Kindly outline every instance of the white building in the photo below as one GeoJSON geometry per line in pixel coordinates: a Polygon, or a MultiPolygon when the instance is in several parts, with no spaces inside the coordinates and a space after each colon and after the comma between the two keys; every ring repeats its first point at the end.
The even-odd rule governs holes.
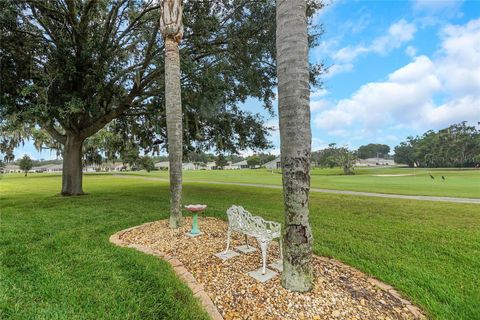
{"type": "Polygon", "coordinates": [[[10,164],[6,165],[2,172],[9,173],[18,173],[23,172],[19,169],[21,168],[17,165],[10,164]]]}
{"type": "Polygon", "coordinates": [[[47,165],[43,165],[32,168],[33,171],[36,172],[42,172],[51,173],[58,172],[62,172],[63,166],[62,164],[45,164],[47,165]]]}
{"type": "Polygon", "coordinates": [[[355,164],[355,166],[363,167],[378,166],[393,166],[397,164],[393,161],[395,160],[380,158],[369,158],[367,159],[359,159],[355,164]]]}
{"type": "Polygon", "coordinates": [[[233,169],[248,169],[249,167],[247,163],[247,160],[242,160],[242,161],[235,163],[234,163],[229,166],[233,169]]]}
{"type": "MultiPolygon", "coordinates": [[[[187,162],[189,163],[182,163],[182,170],[215,170],[216,166],[215,162],[209,162],[206,164],[196,164],[192,162],[187,162]]],[[[155,168],[158,170],[169,170],[169,161],[165,161],[161,162],[155,163],[155,168]]]]}
{"type": "Polygon", "coordinates": [[[160,162],[154,164],[156,165],[154,165],[157,170],[168,170],[169,168],[169,161],[164,161],[160,162]]]}
{"type": "Polygon", "coordinates": [[[271,161],[264,164],[265,168],[269,170],[281,169],[281,161],[280,157],[277,158],[271,161]]]}
{"type": "Polygon", "coordinates": [[[110,164],[104,164],[102,168],[102,171],[124,171],[126,170],[128,166],[123,164],[123,163],[118,162],[114,162],[110,164]]]}
{"type": "Polygon", "coordinates": [[[194,163],[190,162],[186,163],[183,163],[182,166],[182,170],[196,170],[196,167],[194,163]]]}
{"type": "Polygon", "coordinates": [[[86,172],[97,172],[101,171],[101,167],[99,166],[89,165],[85,167],[84,167],[83,171],[86,172]]]}

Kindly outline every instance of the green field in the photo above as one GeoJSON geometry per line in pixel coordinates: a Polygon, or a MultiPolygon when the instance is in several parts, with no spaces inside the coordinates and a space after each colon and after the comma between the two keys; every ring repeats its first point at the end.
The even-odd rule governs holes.
{"type": "MultiPolygon", "coordinates": [[[[0,267],[0,319],[205,319],[190,291],[175,276],[169,265],[155,258],[132,250],[115,247],[108,242],[109,236],[117,231],[146,222],[166,218],[168,210],[168,186],[165,182],[140,179],[120,179],[105,175],[86,175],[84,185],[87,196],[64,198],[57,195],[60,185],[60,177],[53,175],[33,175],[26,178],[19,175],[6,175],[0,182],[1,225],[0,249],[2,260],[0,267]]],[[[394,286],[406,296],[426,310],[430,317],[438,319],[480,319],[480,241],[480,211],[478,205],[440,203],[324,194],[315,193],[311,197],[311,220],[315,242],[314,249],[316,254],[335,257],[394,286]]],[[[225,218],[225,210],[232,204],[242,205],[252,212],[273,220],[282,221],[282,199],[281,190],[196,183],[186,183],[184,189],[184,203],[203,202],[209,204],[208,215],[225,218]]]]}
{"type": "MultiPolygon", "coordinates": [[[[472,169],[420,169],[400,168],[358,168],[354,176],[343,176],[340,169],[313,169],[311,176],[311,184],[313,188],[319,188],[396,194],[480,198],[480,170],[472,169]],[[410,176],[378,176],[381,175],[394,175],[396,174],[410,174],[410,176]],[[434,176],[434,180],[430,179],[430,174],[434,176]],[[445,176],[445,181],[440,177],[445,176]]],[[[264,169],[246,170],[184,171],[184,181],[208,181],[231,182],[281,185],[281,173],[277,171],[272,172],[264,169]]],[[[156,171],[149,173],[144,172],[128,173],[132,174],[168,178],[168,171],[156,171]]]]}

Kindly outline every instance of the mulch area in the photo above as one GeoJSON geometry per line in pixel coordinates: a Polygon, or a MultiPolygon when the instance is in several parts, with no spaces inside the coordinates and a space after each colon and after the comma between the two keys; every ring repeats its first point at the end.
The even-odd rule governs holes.
{"type": "MultiPolygon", "coordinates": [[[[357,319],[415,319],[423,317],[418,309],[399,296],[393,288],[367,276],[356,270],[333,259],[314,256],[313,260],[315,279],[314,289],[307,293],[290,292],[281,286],[280,275],[262,284],[246,274],[261,267],[261,258],[259,250],[224,261],[213,255],[225,250],[227,222],[209,217],[200,217],[199,222],[203,235],[192,239],[184,234],[190,230],[192,219],[185,216],[185,226],[176,230],[169,229],[167,220],[159,221],[129,230],[119,236],[123,243],[144,246],[177,258],[202,286],[224,319],[357,319]]],[[[268,254],[269,264],[279,258],[278,244],[274,242],[270,245],[268,254]]],[[[233,232],[232,247],[245,244],[242,235],[233,232]]],[[[255,239],[249,239],[249,243],[258,249],[255,239]]]]}

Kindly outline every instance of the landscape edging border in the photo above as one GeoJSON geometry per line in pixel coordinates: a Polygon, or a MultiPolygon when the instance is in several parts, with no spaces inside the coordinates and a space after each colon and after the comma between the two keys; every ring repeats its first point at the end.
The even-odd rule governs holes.
{"type": "MultiPolygon", "coordinates": [[[[193,275],[189,272],[178,258],[167,255],[159,251],[141,245],[124,243],[120,238],[120,236],[129,231],[147,226],[157,222],[155,221],[122,230],[110,236],[109,241],[114,244],[121,247],[133,248],[144,253],[153,255],[159,257],[168,262],[169,262],[177,275],[192,291],[195,297],[199,298],[203,307],[211,317],[214,320],[224,320],[224,319],[213,302],[205,291],[203,285],[198,282],[193,275]]],[[[368,276],[362,272],[333,258],[318,256],[317,257],[324,261],[329,262],[341,268],[347,269],[352,273],[367,277],[367,281],[373,285],[390,294],[402,302],[405,306],[412,314],[417,319],[425,319],[425,316],[419,308],[411,303],[410,301],[405,299],[391,286],[373,277],[368,276]]]]}

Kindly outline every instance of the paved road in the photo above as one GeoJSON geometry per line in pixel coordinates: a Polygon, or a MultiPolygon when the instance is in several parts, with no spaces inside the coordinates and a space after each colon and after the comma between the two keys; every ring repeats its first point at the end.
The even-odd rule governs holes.
{"type": "MultiPolygon", "coordinates": [[[[373,197],[403,199],[412,200],[433,201],[440,202],[461,203],[480,204],[480,198],[461,198],[451,197],[429,196],[402,195],[398,194],[390,194],[366,192],[355,191],[339,190],[315,188],[310,188],[311,192],[315,192],[335,194],[362,196],[373,197]]],[[[278,185],[272,185],[248,183],[226,182],[199,180],[193,181],[183,181],[189,183],[198,183],[222,185],[244,186],[275,189],[282,189],[282,186],[278,185]]],[[[116,174],[115,177],[124,178],[138,178],[148,180],[161,181],[168,182],[169,180],[165,178],[147,177],[131,175],[124,175],[116,174]]]]}

